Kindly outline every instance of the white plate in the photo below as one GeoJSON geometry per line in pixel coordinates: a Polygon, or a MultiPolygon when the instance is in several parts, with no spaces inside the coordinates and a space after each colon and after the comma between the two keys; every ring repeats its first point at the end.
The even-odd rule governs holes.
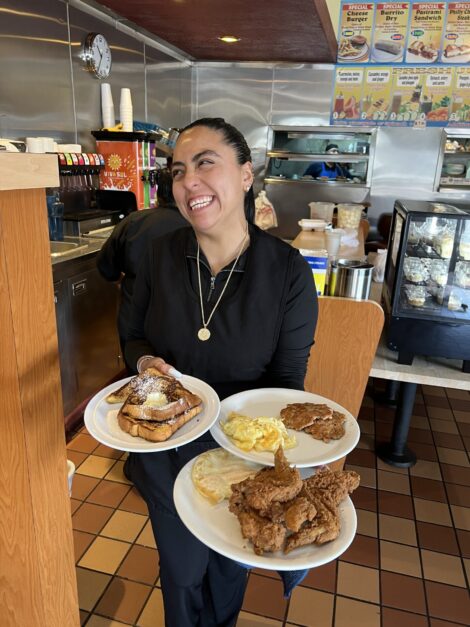
{"type": "Polygon", "coordinates": [[[273,570],[298,570],[317,567],[332,561],[348,549],[356,534],[357,520],[354,506],[349,496],[339,506],[341,528],[340,534],[336,540],[322,545],[309,545],[297,548],[285,556],[282,552],[266,553],[260,556],[255,554],[251,542],[242,537],[239,522],[235,515],[229,512],[227,499],[215,506],[198,493],[193,484],[191,474],[194,458],[183,467],[175,482],[173,495],[176,509],[182,521],[191,532],[208,547],[229,558],[249,566],[273,570]]]}
{"type": "Polygon", "coordinates": [[[322,231],[326,228],[327,224],[324,220],[318,219],[302,219],[298,221],[298,223],[302,230],[315,230],[322,231]]]}
{"type": "Polygon", "coordinates": [[[299,402],[325,403],[338,412],[344,413],[346,417],[345,428],[345,434],[340,440],[331,440],[328,444],[315,439],[305,432],[288,429],[289,435],[295,435],[297,442],[296,447],[284,450],[287,460],[299,468],[312,467],[332,462],[341,458],[354,449],[359,440],[360,434],[358,423],[348,411],[338,404],[318,395],[303,391],[280,388],[264,388],[239,393],[224,399],[221,404],[219,417],[211,429],[211,434],[220,446],[241,458],[269,466],[274,466],[274,456],[272,452],[244,451],[237,447],[233,442],[221,429],[220,422],[226,420],[230,412],[235,411],[253,417],[266,416],[279,417],[280,412],[287,404],[299,402]]]}
{"type": "Polygon", "coordinates": [[[440,62],[444,64],[449,64],[455,65],[466,64],[470,62],[470,53],[466,54],[448,58],[443,54],[441,56],[440,62]]]}
{"type": "Polygon", "coordinates": [[[357,60],[363,57],[367,54],[369,48],[368,44],[364,44],[364,46],[360,49],[358,49],[358,52],[354,55],[350,56],[346,56],[344,57],[338,54],[338,60],[340,60],[344,62],[348,62],[357,60]]]}
{"type": "Polygon", "coordinates": [[[203,411],[180,428],[168,440],[161,442],[151,442],[139,437],[135,437],[123,431],[119,426],[117,420],[117,415],[120,405],[107,403],[105,399],[107,395],[119,388],[129,381],[131,377],[112,383],[94,396],[87,405],[84,416],[85,425],[90,434],[101,443],[118,450],[144,453],[169,450],[191,442],[209,430],[217,418],[220,410],[220,403],[218,395],[208,384],[192,376],[183,375],[181,382],[187,389],[201,397],[204,406],[203,411]]]}
{"type": "Polygon", "coordinates": [[[402,46],[402,50],[398,54],[394,54],[378,49],[374,46],[371,51],[371,55],[374,61],[383,63],[392,62],[397,62],[402,60],[404,55],[404,49],[402,46]]]}
{"type": "Polygon", "coordinates": [[[438,57],[438,51],[436,51],[435,55],[430,59],[422,56],[418,54],[411,53],[407,51],[406,54],[406,63],[419,64],[432,64],[436,62],[438,57]]]}

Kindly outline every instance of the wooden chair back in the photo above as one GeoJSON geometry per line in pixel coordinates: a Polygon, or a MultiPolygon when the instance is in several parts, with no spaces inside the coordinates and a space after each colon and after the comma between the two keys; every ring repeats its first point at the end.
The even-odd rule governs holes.
{"type": "MultiPolygon", "coordinates": [[[[384,313],[379,304],[369,300],[360,301],[352,299],[326,296],[319,298],[319,314],[315,337],[315,343],[311,349],[305,381],[305,390],[328,398],[340,404],[356,418],[359,413],[371,368],[384,323],[384,313]]],[[[329,465],[341,469],[344,460],[329,465]]]]}

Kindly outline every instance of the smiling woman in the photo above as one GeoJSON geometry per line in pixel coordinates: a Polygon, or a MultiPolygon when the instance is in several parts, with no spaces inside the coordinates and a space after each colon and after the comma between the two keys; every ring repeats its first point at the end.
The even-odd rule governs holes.
{"type": "MultiPolygon", "coordinates": [[[[237,129],[220,118],[205,118],[192,123],[181,132],[175,147],[172,166],[173,192],[178,208],[190,225],[151,243],[144,257],[135,284],[133,308],[126,350],[127,361],[133,368],[154,366],[168,373],[171,366],[203,380],[212,386],[221,398],[249,389],[271,387],[302,389],[308,357],[313,340],[317,314],[316,290],[309,267],[297,250],[256,227],[252,222],[254,207],[251,155],[245,139],[237,129]]],[[[208,432],[194,442],[169,452],[130,455],[125,470],[146,500],[159,549],[162,588],[167,626],[190,627],[197,625],[235,625],[242,602],[246,583],[246,570],[238,564],[216,553],[197,540],[186,528],[177,515],[172,496],[174,482],[180,469],[192,458],[217,445],[208,432]]]]}

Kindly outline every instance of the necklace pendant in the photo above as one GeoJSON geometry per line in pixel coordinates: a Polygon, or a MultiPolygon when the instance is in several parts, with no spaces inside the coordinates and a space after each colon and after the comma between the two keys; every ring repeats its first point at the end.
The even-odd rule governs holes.
{"type": "Polygon", "coordinates": [[[199,340],[203,341],[207,341],[211,336],[211,333],[208,328],[202,327],[204,328],[199,329],[198,333],[197,333],[199,340]]]}

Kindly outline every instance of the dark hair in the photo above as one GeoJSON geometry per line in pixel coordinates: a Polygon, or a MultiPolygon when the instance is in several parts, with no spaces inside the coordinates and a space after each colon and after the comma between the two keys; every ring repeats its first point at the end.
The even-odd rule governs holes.
{"type": "Polygon", "coordinates": [[[325,148],[325,152],[333,148],[337,148],[335,149],[339,150],[339,148],[337,144],[332,143],[328,143],[325,148]]]}
{"type": "MultiPolygon", "coordinates": [[[[200,118],[183,128],[180,133],[180,137],[186,131],[195,127],[202,126],[220,132],[224,139],[225,143],[233,147],[237,158],[237,162],[242,165],[248,162],[252,163],[251,151],[242,133],[235,127],[221,118],[200,118]]],[[[246,219],[252,224],[254,220],[255,208],[253,185],[245,194],[244,206],[246,219]]]]}
{"type": "Polygon", "coordinates": [[[172,187],[173,181],[171,173],[169,169],[164,168],[156,171],[157,195],[160,204],[165,205],[174,205],[175,201],[173,196],[172,187]]]}

